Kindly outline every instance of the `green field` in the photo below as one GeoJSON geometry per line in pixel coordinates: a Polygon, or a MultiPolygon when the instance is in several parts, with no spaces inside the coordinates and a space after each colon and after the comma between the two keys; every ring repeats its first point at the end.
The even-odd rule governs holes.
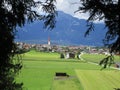
{"type": "MultiPolygon", "coordinates": [[[[17,81],[22,82],[24,83],[23,88],[24,86],[24,90],[114,90],[114,88],[120,88],[120,71],[118,70],[114,70],[109,68],[104,70],[100,71],[101,67],[97,65],[87,63],[86,61],[82,61],[75,59],[60,59],[60,55],[57,53],[49,53],[41,52],[31,51],[23,55],[21,56],[23,56],[22,61],[23,59],[23,67],[21,71],[20,70],[20,74],[17,78],[17,81]],[[70,76],[68,77],[61,77],[58,79],[56,79],[55,74],[57,72],[64,72],[68,74],[70,76]]],[[[92,60],[94,59],[96,62],[96,58],[89,57],[88,55],[84,55],[83,58],[92,60]],[[88,59],[87,57],[88,57],[90,58],[88,59]]]]}
{"type": "MultiPolygon", "coordinates": [[[[101,60],[107,56],[100,54],[83,54],[82,57],[83,59],[90,62],[99,63],[100,61],[101,60]]],[[[120,62],[120,56],[114,56],[115,63],[116,62],[120,62]]]]}

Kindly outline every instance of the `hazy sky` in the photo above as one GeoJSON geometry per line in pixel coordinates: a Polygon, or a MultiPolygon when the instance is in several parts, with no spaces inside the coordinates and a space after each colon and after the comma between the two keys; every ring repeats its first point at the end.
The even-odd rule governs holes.
{"type": "Polygon", "coordinates": [[[70,14],[75,17],[82,19],[87,19],[88,18],[88,14],[83,13],[79,14],[81,13],[74,13],[77,9],[78,11],[78,9],[80,5],[80,0],[55,0],[57,1],[57,5],[56,5],[58,10],[62,11],[66,13],[70,14]]]}
{"type": "MultiPolygon", "coordinates": [[[[75,13],[75,11],[77,11],[79,7],[81,4],[80,5],[80,0],[56,0],[56,6],[58,11],[62,11],[73,16],[74,17],[76,17],[80,19],[88,19],[89,15],[88,13],[78,13],[80,12],[75,13]]],[[[103,24],[103,21],[95,21],[95,23],[101,23],[102,22],[103,24]]],[[[37,9],[38,11],[42,9],[40,8],[37,9]]],[[[43,1],[44,3],[45,0],[39,0],[41,1],[43,1]]],[[[38,0],[36,0],[34,1],[40,1],[38,0]]],[[[42,13],[41,10],[40,12],[42,13]]]]}
{"type": "MultiPolygon", "coordinates": [[[[78,13],[80,12],[74,13],[74,12],[78,10],[78,9],[81,4],[80,5],[80,0],[56,0],[56,6],[58,11],[62,11],[73,16],[74,17],[76,17],[80,19],[88,19],[89,15],[88,13],[78,13]]],[[[103,23],[103,21],[95,21],[95,23],[103,23]]],[[[118,0],[113,0],[117,3],[118,3],[118,0]]],[[[40,8],[36,10],[39,10],[37,11],[42,10],[40,8]]],[[[44,0],[40,0],[41,1],[46,1],[44,0]]],[[[35,1],[39,1],[39,0],[35,0],[35,1]]],[[[40,12],[41,12],[42,11],[40,11],[40,12]]]]}
{"type": "MultiPolygon", "coordinates": [[[[73,12],[77,11],[80,5],[80,0],[56,0],[56,6],[58,11],[62,11],[75,17],[82,19],[87,19],[88,18],[88,14],[80,13],[82,14],[76,13],[73,12]]],[[[38,11],[41,10],[40,6],[38,9],[38,11]]],[[[43,1],[44,3],[45,0],[39,0],[41,1],[43,1]]],[[[40,1],[38,0],[36,0],[34,1],[40,1]]],[[[41,12],[42,11],[40,11],[40,12],[41,12]]]]}

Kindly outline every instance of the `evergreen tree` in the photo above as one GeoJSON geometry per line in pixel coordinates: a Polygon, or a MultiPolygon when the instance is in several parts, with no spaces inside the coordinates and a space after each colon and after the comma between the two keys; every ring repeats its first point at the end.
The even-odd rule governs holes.
{"type": "Polygon", "coordinates": [[[15,77],[19,72],[19,71],[22,67],[22,65],[21,60],[14,58],[15,56],[17,47],[16,46],[14,42],[15,34],[17,30],[16,31],[16,27],[23,27],[26,22],[30,23],[34,21],[35,20],[39,19],[40,20],[44,20],[45,24],[46,27],[50,29],[54,28],[55,24],[55,19],[56,13],[55,9],[56,9],[54,5],[55,1],[56,0],[47,0],[44,2],[38,1],[40,2],[36,2],[33,0],[0,0],[0,90],[22,90],[22,83],[18,83],[15,81],[15,77]],[[39,7],[37,6],[41,6],[43,11],[47,14],[44,15],[40,15],[34,8],[39,7]]]}
{"type": "MultiPolygon", "coordinates": [[[[120,9],[119,11],[120,5],[120,0],[80,0],[80,1],[82,4],[83,5],[79,7],[78,12],[80,11],[80,12],[84,13],[88,12],[89,13],[89,17],[87,21],[88,23],[88,29],[85,34],[85,36],[89,34],[90,32],[90,31],[94,30],[94,26],[93,21],[98,20],[104,20],[105,25],[108,30],[106,33],[105,39],[103,40],[106,47],[107,46],[110,50],[111,55],[107,57],[100,61],[99,65],[104,65],[103,68],[106,68],[108,64],[108,66],[109,66],[114,63],[113,51],[114,52],[120,53],[120,25],[119,21],[120,17],[120,9]]],[[[101,31],[102,33],[102,30],[101,31]]]]}
{"type": "MultiPolygon", "coordinates": [[[[120,14],[120,10],[119,12],[120,4],[120,0],[81,0],[82,6],[80,6],[78,11],[85,13],[87,12],[89,13],[89,17],[87,21],[88,23],[88,29],[85,35],[88,35],[90,31],[94,30],[94,26],[93,21],[98,20],[104,20],[104,22],[107,28],[108,28],[108,32],[107,30],[106,35],[104,40],[104,44],[108,47],[110,48],[110,52],[120,52],[120,25],[119,21],[120,17],[119,18],[120,14]]],[[[101,31],[102,33],[102,30],[101,31]]]]}

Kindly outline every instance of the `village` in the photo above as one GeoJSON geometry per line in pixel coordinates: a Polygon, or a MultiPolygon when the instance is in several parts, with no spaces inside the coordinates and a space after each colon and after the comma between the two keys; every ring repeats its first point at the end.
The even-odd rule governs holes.
{"type": "Polygon", "coordinates": [[[61,54],[61,56],[59,57],[64,58],[75,58],[75,55],[78,55],[82,53],[97,54],[108,54],[109,52],[109,50],[107,48],[103,47],[90,46],[84,45],[77,46],[73,45],[72,47],[72,45],[68,46],[60,45],[56,45],[51,43],[50,38],[48,38],[47,44],[31,44],[20,42],[16,42],[18,49],[22,51],[28,51],[32,49],[33,49],[37,51],[44,52],[56,52],[61,54]]]}

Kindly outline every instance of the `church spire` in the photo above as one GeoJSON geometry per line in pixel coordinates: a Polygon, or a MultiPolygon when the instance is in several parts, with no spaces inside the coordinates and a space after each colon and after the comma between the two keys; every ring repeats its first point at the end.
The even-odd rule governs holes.
{"type": "Polygon", "coordinates": [[[48,45],[52,44],[50,42],[50,37],[48,35],[48,45]]]}

